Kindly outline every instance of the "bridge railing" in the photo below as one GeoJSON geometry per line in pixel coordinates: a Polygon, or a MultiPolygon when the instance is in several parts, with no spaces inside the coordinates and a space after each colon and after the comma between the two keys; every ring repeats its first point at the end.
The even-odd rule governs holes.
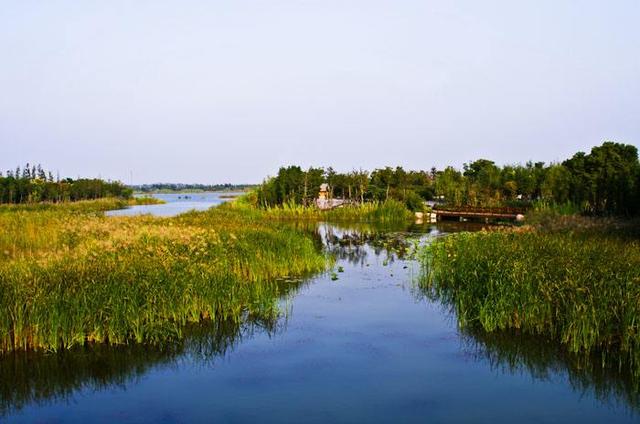
{"type": "Polygon", "coordinates": [[[524,214],[527,210],[527,208],[519,207],[486,207],[464,206],[453,206],[435,205],[433,208],[434,212],[442,211],[445,212],[452,212],[469,213],[480,214],[484,213],[489,214],[514,214],[512,215],[524,214]]]}

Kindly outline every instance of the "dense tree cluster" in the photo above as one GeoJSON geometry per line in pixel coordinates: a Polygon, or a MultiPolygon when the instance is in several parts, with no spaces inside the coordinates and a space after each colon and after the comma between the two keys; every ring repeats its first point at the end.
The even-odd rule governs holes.
{"type": "Polygon", "coordinates": [[[0,172],[0,203],[25,203],[46,201],[51,202],[72,201],[110,197],[129,198],[133,191],[119,182],[109,182],[99,179],[75,179],[67,178],[63,179],[55,178],[51,172],[46,172],[40,165],[34,166],[27,164],[23,168],[19,167],[4,174],[0,172]]]}
{"type": "Polygon", "coordinates": [[[384,200],[392,198],[404,201],[413,208],[418,209],[422,206],[423,199],[432,197],[430,179],[427,173],[420,171],[405,171],[402,167],[378,169],[370,173],[362,170],[345,173],[337,173],[331,168],[310,168],[305,171],[298,166],[281,167],[276,177],[268,179],[257,190],[257,199],[259,204],[265,206],[272,206],[287,203],[306,205],[311,205],[318,194],[318,188],[325,182],[329,184],[329,197],[344,199],[351,202],[362,202],[370,200],[384,200]]]}
{"type": "Polygon", "coordinates": [[[353,202],[393,199],[402,201],[412,210],[421,209],[425,200],[438,200],[450,205],[461,206],[486,206],[525,205],[535,201],[544,201],[556,204],[571,204],[588,213],[629,215],[640,213],[640,165],[636,146],[607,142],[593,149],[589,154],[580,152],[564,162],[547,165],[542,162],[500,166],[489,160],[481,159],[465,164],[462,171],[449,166],[443,170],[416,171],[405,170],[401,167],[376,169],[371,172],[359,170],[341,174],[330,168],[311,168],[304,170],[298,166],[282,167],[275,177],[267,179],[257,190],[257,202],[263,206],[272,206],[287,203],[310,205],[317,196],[320,184],[329,183],[331,197],[353,202]]]}
{"type": "Polygon", "coordinates": [[[558,196],[557,201],[569,201],[585,205],[592,212],[598,214],[608,213],[623,214],[640,214],[640,165],[638,159],[638,149],[634,146],[608,142],[601,146],[593,148],[589,154],[580,152],[562,164],[564,171],[560,171],[548,189],[558,196]]]}

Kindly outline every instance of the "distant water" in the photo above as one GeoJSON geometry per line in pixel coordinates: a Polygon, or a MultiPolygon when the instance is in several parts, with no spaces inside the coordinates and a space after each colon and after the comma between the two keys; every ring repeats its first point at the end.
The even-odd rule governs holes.
{"type": "Polygon", "coordinates": [[[196,193],[181,193],[159,194],[152,194],[151,196],[165,201],[165,204],[153,205],[140,205],[129,207],[125,209],[115,210],[106,212],[106,216],[128,216],[148,214],[167,217],[176,215],[193,210],[205,210],[230,200],[227,196],[238,195],[242,193],[216,192],[198,192],[196,193]]]}

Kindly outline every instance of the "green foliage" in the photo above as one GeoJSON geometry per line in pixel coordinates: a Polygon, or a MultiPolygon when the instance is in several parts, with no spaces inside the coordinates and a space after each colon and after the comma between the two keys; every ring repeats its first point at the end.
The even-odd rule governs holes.
{"type": "MultiPolygon", "coordinates": [[[[405,221],[413,219],[413,214],[404,206],[406,205],[401,202],[392,199],[381,203],[377,203],[369,204],[372,206],[367,213],[365,213],[366,218],[365,221],[380,222],[394,222],[405,221]]],[[[339,209],[334,211],[339,212],[339,209]]]]}
{"type": "Polygon", "coordinates": [[[610,142],[605,142],[602,146],[594,147],[588,155],[580,152],[562,164],[570,173],[569,191],[573,202],[579,204],[585,203],[589,211],[596,214],[607,214],[630,215],[640,213],[640,166],[637,148],[633,146],[610,142]]]}
{"type": "Polygon", "coordinates": [[[253,198],[250,194],[240,198],[234,202],[223,205],[220,209],[241,209],[246,216],[255,219],[280,221],[335,222],[403,223],[413,219],[414,215],[403,203],[392,199],[382,202],[355,203],[324,211],[312,206],[306,206],[298,205],[292,202],[277,206],[262,208],[255,208],[252,203],[253,198]]]}
{"type": "Polygon", "coordinates": [[[311,168],[305,172],[298,166],[291,166],[289,167],[281,167],[276,178],[271,178],[264,182],[256,191],[258,203],[262,206],[270,206],[281,205],[287,203],[291,203],[299,205],[308,205],[312,204],[324,179],[324,170],[319,168],[311,168]]]}
{"type": "Polygon", "coordinates": [[[6,207],[0,211],[0,225],[4,230],[0,235],[0,351],[32,349],[64,349],[90,342],[127,343],[131,342],[158,343],[180,337],[184,324],[203,320],[241,321],[246,314],[267,317],[275,313],[281,284],[276,280],[323,270],[328,263],[312,233],[260,218],[249,210],[229,207],[189,213],[173,218],[134,217],[110,218],[87,212],[102,209],[102,203],[91,207],[87,201],[80,208],[76,204],[44,205],[30,209],[22,206],[6,207]]]}
{"type": "Polygon", "coordinates": [[[116,198],[103,198],[95,200],[86,200],[71,202],[62,202],[58,203],[48,202],[33,203],[13,204],[0,204],[0,213],[5,212],[26,212],[49,211],[65,215],[82,213],[83,214],[100,213],[108,210],[121,209],[127,206],[135,204],[136,200],[128,199],[128,200],[116,198]]]}
{"type": "Polygon", "coordinates": [[[114,197],[126,199],[131,197],[132,191],[119,182],[109,182],[98,179],[80,179],[74,180],[69,178],[62,180],[54,180],[52,173],[45,172],[39,165],[31,168],[28,163],[21,172],[20,167],[13,171],[8,171],[4,177],[0,173],[0,203],[18,204],[25,203],[73,201],[114,197]]]}
{"type": "Polygon", "coordinates": [[[425,208],[425,203],[423,198],[416,193],[412,191],[408,191],[404,197],[404,203],[407,209],[411,211],[416,212],[423,211],[425,208]]]}
{"type": "Polygon", "coordinates": [[[256,206],[265,207],[281,206],[286,204],[295,205],[311,206],[315,204],[321,184],[328,183],[329,187],[329,198],[342,200],[349,204],[371,202],[381,202],[394,199],[406,203],[411,210],[420,210],[424,200],[432,197],[431,179],[427,173],[420,171],[405,171],[402,167],[377,169],[370,174],[362,170],[345,173],[337,173],[331,168],[310,168],[305,171],[297,166],[281,167],[276,176],[268,179],[255,190],[256,196],[256,206]]]}
{"type": "Polygon", "coordinates": [[[566,166],[556,164],[547,168],[545,178],[541,187],[542,193],[542,197],[545,201],[557,204],[565,204],[569,202],[571,198],[571,172],[566,166]]]}
{"type": "Polygon", "coordinates": [[[516,231],[460,233],[435,242],[420,252],[425,272],[423,287],[431,296],[442,299],[453,307],[462,327],[480,327],[489,332],[508,329],[516,329],[524,333],[548,336],[559,340],[572,352],[588,355],[598,352],[607,354],[602,360],[610,366],[630,366],[636,376],[640,376],[640,336],[637,318],[640,314],[640,244],[636,241],[610,235],[610,226],[602,226],[584,218],[567,220],[561,228],[534,231],[525,229],[516,231]]]}
{"type": "Polygon", "coordinates": [[[128,204],[131,205],[151,205],[162,204],[167,203],[163,200],[155,197],[144,195],[146,196],[136,196],[129,199],[128,204]]]}
{"type": "Polygon", "coordinates": [[[605,142],[601,146],[593,148],[590,154],[580,152],[561,164],[545,166],[544,162],[528,162],[524,165],[497,166],[493,161],[481,159],[464,164],[463,172],[449,166],[440,172],[434,168],[429,171],[407,171],[400,167],[375,169],[370,173],[361,170],[342,174],[331,169],[311,168],[307,172],[296,166],[280,169],[277,176],[266,181],[257,189],[257,205],[270,207],[291,204],[308,206],[313,205],[320,183],[329,183],[329,198],[343,200],[348,203],[380,202],[393,199],[403,202],[412,211],[422,210],[425,200],[435,199],[450,206],[494,207],[515,206],[526,206],[534,202],[558,205],[572,204],[571,208],[597,215],[634,215],[640,213],[640,164],[636,147],[617,143],[605,142]]]}

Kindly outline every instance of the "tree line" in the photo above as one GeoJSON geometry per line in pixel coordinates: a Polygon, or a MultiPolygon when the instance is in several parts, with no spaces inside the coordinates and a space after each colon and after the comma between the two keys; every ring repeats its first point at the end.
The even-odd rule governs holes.
{"type": "Polygon", "coordinates": [[[243,191],[254,186],[255,185],[243,184],[233,184],[229,183],[217,184],[195,184],[173,183],[152,183],[150,184],[132,185],[128,186],[135,191],[144,193],[167,192],[190,192],[229,191],[243,191]]]}
{"type": "Polygon", "coordinates": [[[492,160],[480,159],[464,164],[462,171],[451,166],[441,170],[434,168],[427,170],[406,170],[401,167],[386,167],[370,171],[356,170],[344,173],[337,172],[332,168],[311,168],[304,170],[298,166],[281,167],[276,176],[265,180],[256,190],[256,202],[262,206],[274,206],[289,203],[301,205],[312,205],[322,183],[329,183],[329,197],[344,199],[349,202],[383,201],[389,199],[402,200],[410,210],[421,210],[426,200],[435,200],[451,206],[479,206],[488,207],[511,206],[526,206],[538,201],[572,206],[585,212],[594,214],[631,215],[640,213],[640,164],[636,146],[612,142],[606,142],[594,148],[589,153],[579,152],[561,163],[528,162],[524,164],[499,166],[492,160]]]}
{"type": "Polygon", "coordinates": [[[46,171],[39,165],[26,164],[23,168],[18,167],[14,170],[10,170],[5,173],[0,172],[0,203],[17,204],[21,203],[74,201],[110,197],[130,198],[132,191],[120,182],[105,181],[101,179],[91,179],[83,178],[75,179],[54,177],[51,171],[46,171]]]}

